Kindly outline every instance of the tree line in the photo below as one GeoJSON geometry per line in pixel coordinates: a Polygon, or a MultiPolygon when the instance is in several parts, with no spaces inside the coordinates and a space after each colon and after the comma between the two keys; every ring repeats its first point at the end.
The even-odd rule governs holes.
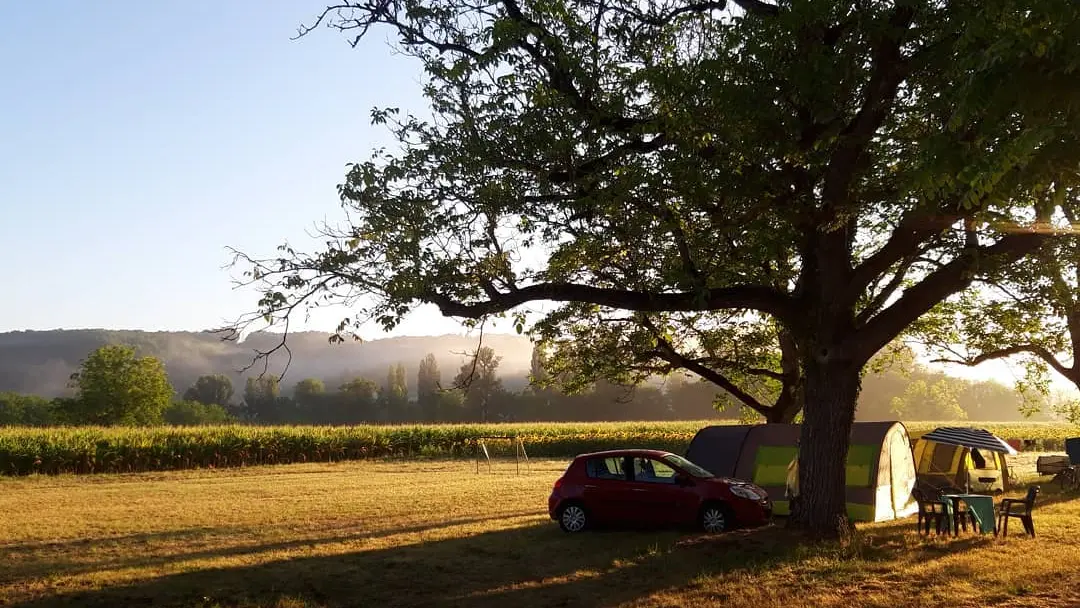
{"type": "MultiPolygon", "coordinates": [[[[247,378],[239,394],[227,374],[204,374],[180,394],[173,389],[161,360],[151,356],[139,357],[131,346],[108,345],[91,352],[70,380],[75,395],[56,399],[0,392],[0,425],[196,425],[229,423],[338,425],[372,423],[540,421],[583,421],[741,419],[750,423],[762,420],[760,415],[709,382],[677,373],[658,381],[622,384],[602,379],[583,385],[573,378],[551,375],[540,350],[535,351],[527,385],[523,390],[507,389],[499,372],[500,358],[491,347],[480,347],[445,379],[434,354],[429,353],[418,362],[411,379],[403,363],[390,364],[384,377],[378,380],[357,376],[330,387],[323,378],[305,378],[283,389],[281,377],[269,374],[247,378]]],[[[1032,403],[1014,390],[998,383],[968,381],[921,367],[910,356],[900,365],[867,376],[857,413],[860,419],[949,420],[1009,420],[1046,407],[1044,403],[1032,403]]]]}

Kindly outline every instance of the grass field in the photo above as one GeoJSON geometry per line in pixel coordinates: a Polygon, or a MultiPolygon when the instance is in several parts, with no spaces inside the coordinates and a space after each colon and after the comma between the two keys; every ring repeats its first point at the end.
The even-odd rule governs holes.
{"type": "Polygon", "coordinates": [[[477,474],[470,463],[459,461],[399,462],[374,461],[116,475],[34,476],[0,480],[0,605],[42,608],[53,606],[252,606],[286,608],[321,606],[376,606],[380,608],[434,606],[755,606],[1064,606],[1080,604],[1080,496],[1062,496],[1048,483],[1035,517],[1039,538],[962,535],[956,539],[924,539],[914,533],[913,520],[866,526],[847,545],[803,543],[779,526],[709,537],[683,531],[609,530],[568,537],[545,514],[545,498],[566,460],[533,461],[529,473],[515,476],[513,464],[497,463],[492,472],[477,474]]]}
{"type": "MultiPolygon", "coordinates": [[[[461,457],[473,454],[472,438],[481,435],[521,435],[530,455],[537,457],[567,457],[587,451],[631,446],[657,448],[683,453],[698,429],[720,421],[682,421],[678,422],[557,423],[426,425],[320,427],[310,426],[257,427],[253,426],[118,428],[83,427],[73,428],[0,428],[0,475],[158,471],[231,467],[303,462],[330,462],[375,458],[461,457]]],[[[1008,439],[1035,441],[1032,449],[1061,450],[1064,438],[1077,433],[1077,427],[1064,424],[972,422],[1008,439]]],[[[913,422],[906,424],[913,438],[938,426],[959,423],[913,422]]]]}

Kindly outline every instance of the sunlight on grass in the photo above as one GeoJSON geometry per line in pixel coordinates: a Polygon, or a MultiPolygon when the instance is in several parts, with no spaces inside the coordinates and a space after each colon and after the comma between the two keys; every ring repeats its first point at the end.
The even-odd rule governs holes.
{"type": "Polygon", "coordinates": [[[956,538],[919,537],[911,520],[863,526],[848,544],[801,542],[795,534],[776,526],[709,536],[676,530],[604,530],[568,537],[546,516],[546,497],[567,461],[533,461],[528,472],[515,476],[513,464],[497,463],[492,473],[477,473],[470,462],[366,462],[294,465],[211,471],[0,479],[0,605],[42,606],[237,606],[290,608],[349,605],[380,606],[649,606],[842,606],[961,605],[1058,606],[1080,603],[1079,495],[1062,495],[1047,482],[1036,513],[1037,539],[1014,533],[1008,539],[962,534],[956,538]]]}

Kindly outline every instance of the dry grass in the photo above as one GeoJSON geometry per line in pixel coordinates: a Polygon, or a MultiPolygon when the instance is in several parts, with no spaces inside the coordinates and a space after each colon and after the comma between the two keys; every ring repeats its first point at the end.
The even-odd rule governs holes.
{"type": "Polygon", "coordinates": [[[914,534],[912,520],[862,527],[858,538],[846,545],[798,543],[788,531],[775,527],[711,537],[676,531],[603,531],[567,537],[545,515],[546,496],[565,461],[533,462],[532,473],[514,476],[512,463],[479,475],[465,462],[399,463],[359,462],[107,476],[0,478],[0,605],[35,606],[377,606],[381,608],[404,606],[755,606],[1080,606],[1080,496],[1062,496],[1047,482],[1035,521],[1040,537],[925,539],[914,534]]]}

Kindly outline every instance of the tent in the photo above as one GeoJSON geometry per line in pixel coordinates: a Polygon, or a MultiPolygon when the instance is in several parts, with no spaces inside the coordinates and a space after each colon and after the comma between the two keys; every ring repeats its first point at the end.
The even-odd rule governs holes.
{"type": "Polygon", "coordinates": [[[1080,465],[1080,437],[1076,437],[1072,438],[1065,439],[1065,446],[1067,455],[1072,465],[1080,465]]]}
{"type": "MultiPolygon", "coordinates": [[[[907,430],[901,422],[856,422],[853,427],[847,461],[847,513],[855,521],[883,521],[915,514],[918,505],[910,498],[915,481],[915,470],[907,430]]],[[[686,453],[687,458],[718,476],[739,478],[752,481],[766,490],[774,502],[774,512],[779,515],[788,514],[790,509],[787,489],[797,456],[800,427],[794,424],[769,423],[758,425],[720,425],[701,428],[691,442],[686,453]]]]}
{"type": "Polygon", "coordinates": [[[1008,471],[1005,455],[1017,453],[1012,446],[985,430],[965,427],[940,427],[918,438],[915,443],[914,454],[918,481],[937,488],[952,487],[978,492],[1002,492],[1008,488],[1008,471]]]}

